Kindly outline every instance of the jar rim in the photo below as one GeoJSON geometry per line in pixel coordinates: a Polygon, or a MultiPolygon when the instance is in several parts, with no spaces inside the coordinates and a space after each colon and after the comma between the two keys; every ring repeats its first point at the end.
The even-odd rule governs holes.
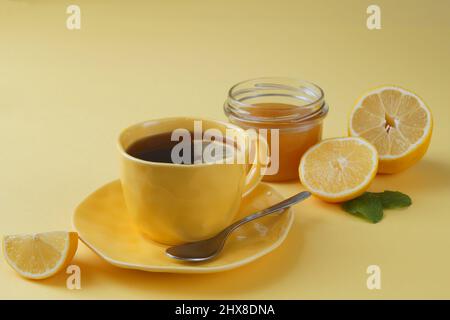
{"type": "MultiPolygon", "coordinates": [[[[321,118],[327,113],[328,108],[324,100],[324,91],[317,85],[309,81],[286,77],[260,77],[246,80],[239,82],[231,87],[228,92],[228,97],[224,106],[225,112],[246,121],[255,122],[297,122],[311,120],[318,117],[321,118]],[[287,114],[279,116],[272,115],[268,117],[252,115],[249,111],[254,108],[260,107],[258,104],[246,102],[248,100],[267,97],[288,99],[292,103],[285,103],[292,108],[287,109],[287,114]]],[[[265,108],[266,111],[275,110],[279,111],[279,108],[265,108]]]]}

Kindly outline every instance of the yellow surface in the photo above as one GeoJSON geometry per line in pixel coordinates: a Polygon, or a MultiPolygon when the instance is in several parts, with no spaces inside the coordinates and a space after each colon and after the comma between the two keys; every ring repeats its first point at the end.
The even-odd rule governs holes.
{"type": "MultiPolygon", "coordinates": [[[[450,27],[450,2],[446,0],[427,0],[375,1],[382,7],[382,30],[369,31],[366,27],[366,7],[374,1],[220,1],[77,1],[82,10],[82,30],[70,31],[65,28],[66,7],[73,2],[50,0],[0,1],[0,133],[2,144],[0,175],[0,234],[11,234],[71,228],[71,214],[80,201],[106,182],[117,179],[119,170],[115,144],[118,132],[129,125],[150,118],[187,115],[224,119],[222,105],[229,87],[238,81],[257,76],[274,75],[299,77],[318,83],[324,90],[331,110],[324,124],[324,137],[346,135],[347,119],[356,98],[369,89],[384,84],[396,84],[418,93],[431,108],[435,119],[433,138],[427,154],[417,165],[397,175],[377,177],[369,190],[400,190],[410,195],[415,203],[405,210],[386,211],[386,218],[375,226],[345,213],[336,206],[312,199],[296,206],[296,219],[286,242],[275,251],[253,263],[232,271],[207,275],[154,274],[120,269],[110,265],[81,244],[73,263],[81,267],[81,290],[67,290],[65,273],[41,282],[23,281],[4,261],[0,262],[0,298],[295,298],[450,298],[450,211],[449,85],[450,27]],[[372,264],[380,265],[382,273],[382,290],[368,290],[366,268],[372,264]]],[[[285,196],[303,190],[298,182],[273,185],[285,196]]]]}
{"type": "MultiPolygon", "coordinates": [[[[100,188],[81,203],[77,208],[73,217],[73,224],[85,244],[110,263],[121,267],[148,271],[182,273],[209,273],[230,270],[248,263],[275,249],[284,241],[292,225],[294,216],[292,209],[281,215],[270,215],[241,227],[230,235],[223,252],[217,258],[210,261],[189,263],[168,258],[164,253],[168,246],[156,243],[141,234],[127,212],[120,181],[116,180],[100,188]]],[[[261,184],[250,194],[244,198],[235,219],[241,219],[250,214],[264,209],[283,200],[282,196],[268,185],[261,184]]]]}

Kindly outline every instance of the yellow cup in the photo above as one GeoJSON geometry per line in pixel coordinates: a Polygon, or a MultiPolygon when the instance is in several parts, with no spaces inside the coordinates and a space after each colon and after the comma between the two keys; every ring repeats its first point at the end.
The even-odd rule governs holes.
{"type": "Polygon", "coordinates": [[[143,122],[132,126],[126,129],[120,134],[118,144],[121,162],[121,181],[127,208],[140,230],[157,242],[172,245],[205,239],[214,235],[230,224],[239,208],[242,197],[251,191],[260,181],[262,177],[260,161],[248,163],[250,145],[255,142],[246,131],[229,123],[212,120],[189,118],[166,118],[143,122]],[[145,137],[171,132],[176,129],[182,128],[194,132],[194,121],[201,121],[203,133],[209,129],[219,130],[224,136],[231,131],[242,141],[246,141],[244,146],[246,157],[245,163],[234,161],[230,163],[206,163],[186,165],[182,164],[150,162],[139,159],[129,155],[126,151],[131,144],[145,137]]]}

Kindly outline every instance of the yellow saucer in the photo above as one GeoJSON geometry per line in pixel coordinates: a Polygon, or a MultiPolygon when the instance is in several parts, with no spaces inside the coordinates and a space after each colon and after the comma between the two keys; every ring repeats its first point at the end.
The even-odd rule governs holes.
{"type": "MultiPolygon", "coordinates": [[[[184,262],[175,260],[165,255],[166,246],[152,241],[140,233],[130,219],[127,213],[122,193],[120,181],[116,180],[102,187],[87,197],[77,208],[73,217],[73,224],[83,242],[106,261],[118,267],[155,272],[194,273],[206,273],[223,271],[235,268],[251,262],[277,248],[285,239],[292,225],[294,217],[292,208],[282,214],[271,215],[249,223],[234,231],[226,243],[222,253],[215,260],[204,262],[184,262]]],[[[283,197],[271,187],[265,184],[260,184],[251,194],[244,198],[237,219],[281,201],[283,197]]]]}

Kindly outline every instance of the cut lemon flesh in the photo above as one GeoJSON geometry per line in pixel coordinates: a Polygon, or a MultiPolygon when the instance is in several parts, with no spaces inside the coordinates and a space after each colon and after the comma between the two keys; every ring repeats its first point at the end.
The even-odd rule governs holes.
{"type": "Polygon", "coordinates": [[[375,176],[377,171],[378,161],[377,152],[374,146],[363,139],[356,137],[348,137],[323,140],[309,149],[304,155],[301,160],[299,169],[300,179],[303,185],[314,195],[328,202],[340,202],[355,198],[364,192],[368,187],[375,176]]]}
{"type": "Polygon", "coordinates": [[[433,124],[431,112],[422,100],[414,94],[404,89],[396,87],[382,87],[369,92],[359,99],[350,116],[349,131],[351,136],[363,137],[376,147],[379,155],[379,173],[395,173],[403,170],[411,166],[423,157],[429,145],[431,137],[433,124]]]}
{"type": "Polygon", "coordinates": [[[72,259],[77,249],[78,241],[77,232],[54,231],[56,232],[51,232],[31,234],[4,236],[3,241],[3,250],[6,260],[11,267],[21,275],[27,278],[36,279],[42,279],[50,277],[58,272],[68,265],[72,259]]]}

